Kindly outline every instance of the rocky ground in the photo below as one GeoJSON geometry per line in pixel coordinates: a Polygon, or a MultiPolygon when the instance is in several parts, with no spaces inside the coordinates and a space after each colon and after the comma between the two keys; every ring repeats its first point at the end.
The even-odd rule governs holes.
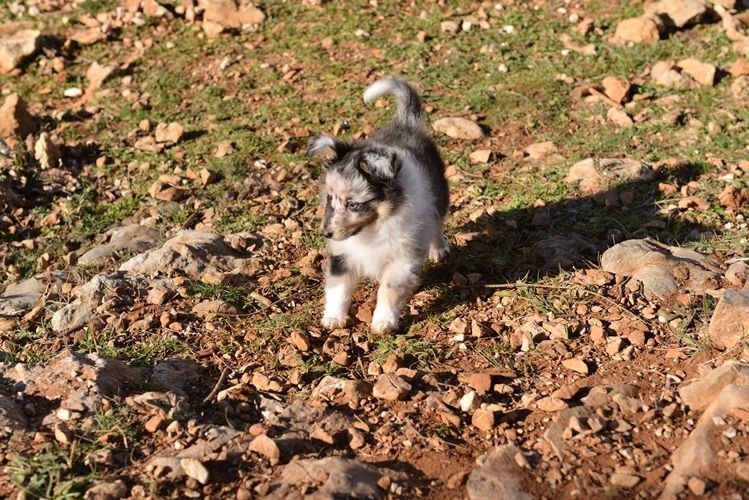
{"type": "Polygon", "coordinates": [[[269,497],[458,498],[741,498],[749,486],[749,266],[746,255],[749,160],[749,14],[741,0],[468,2],[237,2],[233,0],[125,1],[25,0],[0,11],[0,450],[0,496],[23,498],[269,497]],[[391,118],[393,105],[385,98],[368,107],[359,100],[364,87],[379,76],[400,73],[420,87],[427,117],[448,166],[451,191],[448,261],[425,267],[422,287],[406,309],[399,334],[378,337],[369,333],[375,286],[366,283],[355,295],[350,327],[330,332],[319,328],[324,243],[319,233],[315,182],[321,167],[304,159],[305,144],[316,132],[360,138],[391,118]]]}

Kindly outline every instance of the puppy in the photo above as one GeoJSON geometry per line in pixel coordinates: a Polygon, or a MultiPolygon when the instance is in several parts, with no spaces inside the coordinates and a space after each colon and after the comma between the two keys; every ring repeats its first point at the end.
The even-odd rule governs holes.
{"type": "Polygon", "coordinates": [[[327,164],[321,179],[320,198],[323,209],[322,232],[328,243],[329,255],[326,272],[325,303],[322,325],[330,330],[347,325],[352,293],[361,276],[379,281],[376,307],[372,316],[371,331],[376,334],[383,334],[397,330],[401,310],[418,285],[421,267],[426,258],[436,262],[446,257],[449,250],[442,231],[449,204],[448,186],[444,174],[444,164],[434,143],[423,125],[419,95],[401,78],[389,78],[378,81],[367,87],[363,100],[368,103],[385,94],[392,94],[398,103],[395,121],[365,140],[346,142],[324,135],[315,137],[309,144],[308,156],[325,158],[327,164]]]}

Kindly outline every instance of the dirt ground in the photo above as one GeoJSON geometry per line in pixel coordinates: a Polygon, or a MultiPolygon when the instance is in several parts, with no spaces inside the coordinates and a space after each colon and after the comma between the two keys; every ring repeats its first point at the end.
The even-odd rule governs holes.
{"type": "Polygon", "coordinates": [[[592,0],[515,2],[270,1],[257,3],[211,0],[25,0],[0,11],[0,259],[0,467],[0,496],[20,498],[572,498],[742,498],[749,485],[749,369],[742,331],[749,323],[749,299],[745,297],[749,152],[749,16],[742,2],[600,2],[592,0]],[[323,165],[304,156],[308,141],[318,133],[358,139],[391,120],[395,110],[388,97],[364,105],[360,95],[377,77],[402,74],[422,93],[426,121],[446,162],[450,187],[449,258],[424,266],[421,287],[405,308],[398,333],[378,336],[369,331],[377,284],[363,282],[354,295],[350,325],[332,332],[320,327],[326,249],[320,228],[317,183],[323,165]],[[431,125],[446,117],[461,118],[481,128],[473,139],[431,125]]]}

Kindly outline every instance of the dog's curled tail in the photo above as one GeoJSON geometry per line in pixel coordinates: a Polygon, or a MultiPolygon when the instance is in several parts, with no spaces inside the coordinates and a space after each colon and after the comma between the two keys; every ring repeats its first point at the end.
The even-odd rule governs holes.
{"type": "Polygon", "coordinates": [[[399,77],[391,77],[376,81],[367,88],[363,94],[363,98],[366,103],[371,102],[381,96],[386,94],[390,94],[394,95],[397,103],[397,110],[396,121],[404,125],[418,128],[423,127],[421,108],[421,103],[418,95],[414,89],[403,79],[399,77]]]}

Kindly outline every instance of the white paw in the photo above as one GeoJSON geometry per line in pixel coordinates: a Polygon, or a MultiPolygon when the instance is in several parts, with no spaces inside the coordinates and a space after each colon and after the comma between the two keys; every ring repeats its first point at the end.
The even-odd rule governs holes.
{"type": "Polygon", "coordinates": [[[396,331],[398,327],[398,314],[389,310],[385,311],[376,308],[372,320],[370,328],[372,332],[377,335],[382,335],[396,331]]]}
{"type": "Polygon", "coordinates": [[[431,262],[435,263],[439,262],[443,260],[448,256],[449,250],[447,246],[439,246],[441,247],[434,246],[430,246],[429,251],[428,258],[431,262]]]}
{"type": "Polygon", "coordinates": [[[348,322],[348,316],[323,316],[321,323],[323,327],[332,330],[340,328],[344,328],[348,322]]]}

